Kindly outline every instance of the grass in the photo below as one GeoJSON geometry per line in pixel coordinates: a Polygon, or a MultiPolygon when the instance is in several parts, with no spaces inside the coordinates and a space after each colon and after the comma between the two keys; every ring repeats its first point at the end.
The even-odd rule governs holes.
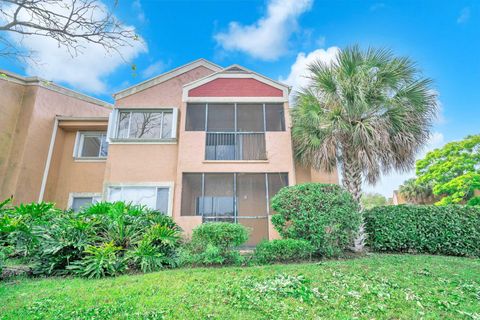
{"type": "Polygon", "coordinates": [[[143,275],[133,275],[97,280],[74,278],[18,279],[0,283],[0,319],[328,319],[480,319],[480,259],[417,255],[372,255],[364,258],[307,264],[278,265],[242,268],[233,267],[221,268],[177,269],[143,275]]]}

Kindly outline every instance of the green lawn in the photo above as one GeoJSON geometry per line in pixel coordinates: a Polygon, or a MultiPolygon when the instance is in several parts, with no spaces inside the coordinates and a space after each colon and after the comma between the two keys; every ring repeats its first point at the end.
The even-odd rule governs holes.
{"type": "Polygon", "coordinates": [[[133,275],[97,280],[88,280],[76,278],[24,279],[0,283],[0,319],[212,319],[421,319],[480,319],[480,259],[413,255],[373,255],[366,258],[318,263],[241,268],[177,269],[143,275],[133,275]]]}

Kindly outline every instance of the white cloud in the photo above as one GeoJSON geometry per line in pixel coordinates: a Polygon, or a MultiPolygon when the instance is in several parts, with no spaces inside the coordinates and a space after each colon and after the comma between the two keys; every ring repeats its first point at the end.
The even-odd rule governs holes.
{"type": "Polygon", "coordinates": [[[266,15],[251,25],[242,25],[237,22],[230,22],[228,31],[214,35],[215,40],[220,44],[222,48],[228,51],[240,51],[248,54],[255,58],[266,60],[275,60],[286,52],[288,48],[288,41],[293,32],[297,30],[297,20],[300,15],[311,8],[313,0],[270,0],[268,6],[266,15]]]}
{"type": "Polygon", "coordinates": [[[457,19],[457,23],[462,24],[466,23],[470,18],[471,12],[469,7],[466,7],[462,9],[458,18],[457,19]]]}
{"type": "MultiPolygon", "coordinates": [[[[415,170],[413,169],[409,171],[404,173],[393,172],[387,175],[383,175],[377,184],[373,186],[366,184],[363,187],[364,192],[370,192],[379,193],[383,195],[388,198],[393,196],[393,191],[398,189],[401,184],[407,179],[415,177],[415,170]]],[[[427,153],[435,149],[443,146],[446,142],[443,134],[439,132],[433,132],[431,136],[429,141],[423,150],[417,155],[416,160],[424,158],[427,153]]]]}
{"type": "Polygon", "coordinates": [[[143,70],[141,74],[143,78],[149,78],[157,75],[164,71],[166,67],[165,63],[162,61],[158,61],[156,62],[151,64],[144,70],[143,70]]]}
{"type": "MultiPolygon", "coordinates": [[[[131,46],[126,46],[119,48],[120,56],[115,53],[106,53],[102,46],[86,42],[87,41],[80,42],[84,47],[78,55],[72,57],[65,47],[59,47],[58,42],[50,38],[37,36],[29,36],[21,37],[13,33],[13,38],[20,45],[27,50],[35,52],[35,61],[28,61],[25,67],[27,75],[33,75],[42,77],[50,81],[67,83],[76,89],[92,93],[104,93],[107,89],[105,78],[119,67],[126,64],[143,52],[147,52],[147,48],[143,41],[132,41],[131,46]]],[[[65,8],[61,6],[52,5],[51,9],[60,12],[65,8]]],[[[102,12],[92,12],[93,15],[101,15],[106,13],[102,12]]],[[[100,6],[104,7],[103,2],[97,2],[100,6]]],[[[26,13],[20,10],[21,15],[26,13]]],[[[134,28],[127,25],[126,28],[134,28]]]]}
{"type": "Polygon", "coordinates": [[[329,64],[335,59],[340,50],[338,47],[331,47],[327,49],[318,49],[307,54],[303,52],[299,53],[295,61],[291,67],[289,75],[285,79],[279,78],[280,81],[292,86],[292,91],[293,93],[300,90],[300,89],[308,84],[309,80],[306,76],[308,71],[307,69],[308,65],[317,60],[323,61],[324,63],[329,64]]]}
{"type": "Polygon", "coordinates": [[[132,7],[133,9],[136,13],[137,18],[141,23],[145,23],[147,20],[140,0],[134,0],[132,3],[132,7]]]}

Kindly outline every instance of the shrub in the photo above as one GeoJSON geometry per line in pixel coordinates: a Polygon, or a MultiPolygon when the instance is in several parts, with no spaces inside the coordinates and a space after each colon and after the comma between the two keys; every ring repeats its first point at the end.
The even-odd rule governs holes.
{"type": "Polygon", "coordinates": [[[289,239],[276,239],[278,240],[264,241],[258,244],[255,250],[254,257],[255,261],[259,263],[291,262],[309,259],[316,249],[307,241],[303,240],[289,239]]]}
{"type": "Polygon", "coordinates": [[[181,255],[181,263],[185,265],[213,265],[236,264],[242,263],[243,259],[239,252],[233,249],[243,244],[248,240],[248,232],[246,228],[240,224],[218,222],[213,223],[206,223],[199,226],[193,230],[192,239],[184,248],[181,255]]]}
{"type": "Polygon", "coordinates": [[[113,276],[120,274],[126,270],[126,265],[125,261],[119,253],[123,248],[114,245],[113,241],[102,244],[99,246],[88,246],[85,250],[86,254],[81,261],[77,261],[67,267],[69,269],[82,276],[90,278],[100,278],[106,276],[113,276]]]}
{"type": "Polygon", "coordinates": [[[476,196],[476,197],[471,198],[467,203],[468,206],[473,206],[480,207],[480,196],[476,196]]]}
{"type": "Polygon", "coordinates": [[[466,256],[480,256],[480,210],[474,207],[450,205],[446,206],[411,205],[401,205],[399,206],[388,206],[375,208],[365,212],[366,228],[368,235],[368,243],[373,250],[392,252],[411,252],[466,256]]]}
{"type": "Polygon", "coordinates": [[[175,228],[170,227],[169,223],[165,224],[158,223],[151,226],[145,234],[135,250],[131,255],[134,265],[138,266],[143,272],[155,271],[167,267],[175,267],[178,263],[178,258],[177,249],[180,243],[180,236],[179,231],[175,228]]]}
{"type": "Polygon", "coordinates": [[[130,264],[131,269],[145,272],[177,265],[181,230],[171,218],[145,207],[118,202],[113,203],[103,202],[95,204],[78,212],[57,210],[51,203],[28,204],[15,207],[8,206],[10,200],[0,203],[0,248],[14,248],[13,252],[10,256],[25,256],[27,262],[32,263],[34,274],[41,275],[65,275],[73,273],[84,276],[93,277],[117,274],[126,271],[126,263],[130,264]]]}
{"type": "Polygon", "coordinates": [[[210,244],[223,249],[227,249],[239,246],[245,243],[248,239],[248,231],[243,225],[234,223],[222,222],[216,222],[212,223],[204,223],[193,230],[192,240],[195,244],[203,246],[210,244]]]}
{"type": "Polygon", "coordinates": [[[345,191],[337,185],[309,183],[282,188],[272,199],[272,207],[277,213],[272,216],[272,224],[284,239],[299,239],[308,241],[314,246],[316,253],[326,256],[334,256],[339,254],[352,243],[361,222],[361,218],[358,205],[349,193],[345,191]]]}

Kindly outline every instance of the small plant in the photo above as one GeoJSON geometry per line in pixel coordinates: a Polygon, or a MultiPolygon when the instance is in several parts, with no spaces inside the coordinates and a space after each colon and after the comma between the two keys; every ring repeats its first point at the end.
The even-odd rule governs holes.
{"type": "Polygon", "coordinates": [[[361,217],[357,203],[350,194],[337,185],[309,183],[282,188],[273,198],[272,207],[277,213],[272,216],[272,223],[284,239],[298,239],[305,240],[311,243],[318,254],[329,257],[341,254],[343,250],[351,245],[361,223],[361,217]]]}
{"type": "Polygon", "coordinates": [[[248,240],[248,232],[246,228],[240,224],[224,222],[215,222],[213,223],[205,223],[201,225],[193,230],[192,241],[197,244],[206,246],[208,243],[223,249],[228,249],[240,246],[248,240]]]}
{"type": "Polygon", "coordinates": [[[184,248],[181,255],[181,263],[185,265],[215,265],[240,264],[243,262],[243,258],[235,248],[245,243],[248,239],[248,232],[246,228],[239,224],[219,222],[217,223],[206,223],[199,226],[193,230],[192,240],[184,248]]]}
{"type": "Polygon", "coordinates": [[[68,268],[81,276],[91,278],[99,278],[107,276],[114,276],[120,274],[126,270],[126,264],[123,258],[119,254],[122,248],[114,245],[113,241],[97,246],[88,246],[85,250],[86,256],[80,261],[78,261],[68,267],[68,268]]]}
{"type": "Polygon", "coordinates": [[[292,239],[276,239],[278,240],[264,241],[258,244],[255,250],[254,257],[255,261],[262,264],[269,263],[299,261],[309,259],[315,251],[315,249],[308,241],[292,239]]]}
{"type": "Polygon", "coordinates": [[[173,228],[168,225],[155,224],[149,228],[149,229],[131,255],[134,264],[140,267],[143,272],[155,271],[163,268],[167,266],[172,267],[177,266],[177,251],[180,241],[180,236],[177,228],[173,228]]]}

